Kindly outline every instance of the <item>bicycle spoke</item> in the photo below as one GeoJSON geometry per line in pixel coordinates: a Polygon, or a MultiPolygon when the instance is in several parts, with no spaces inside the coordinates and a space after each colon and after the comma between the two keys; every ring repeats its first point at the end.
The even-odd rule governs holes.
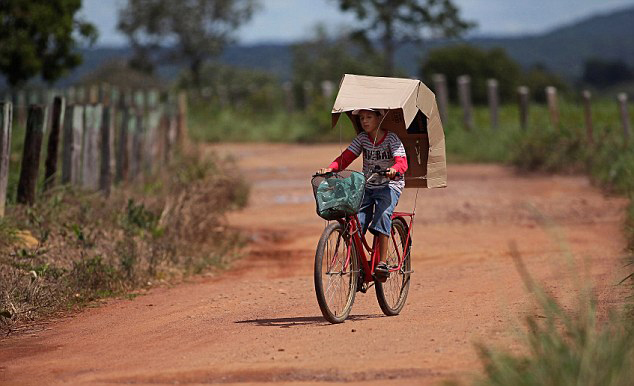
{"type": "Polygon", "coordinates": [[[351,276],[346,273],[345,261],[347,254],[346,242],[342,242],[342,236],[337,232],[332,235],[337,237],[334,239],[328,239],[326,245],[326,254],[324,257],[327,263],[327,268],[324,279],[325,289],[325,297],[328,303],[331,307],[334,314],[338,316],[344,312],[348,300],[350,289],[349,281],[351,276]]]}

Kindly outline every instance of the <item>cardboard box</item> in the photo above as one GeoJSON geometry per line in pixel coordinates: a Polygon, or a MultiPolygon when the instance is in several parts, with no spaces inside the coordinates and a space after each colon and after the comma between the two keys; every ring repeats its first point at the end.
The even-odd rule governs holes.
{"type": "Polygon", "coordinates": [[[406,188],[438,188],[447,186],[446,157],[444,132],[434,93],[419,80],[413,79],[379,77],[345,74],[340,83],[339,91],[332,110],[332,126],[335,126],[342,113],[346,114],[352,122],[357,132],[361,131],[358,117],[352,115],[352,110],[367,108],[388,110],[380,128],[396,133],[404,145],[408,161],[408,170],[405,175],[406,188]]]}

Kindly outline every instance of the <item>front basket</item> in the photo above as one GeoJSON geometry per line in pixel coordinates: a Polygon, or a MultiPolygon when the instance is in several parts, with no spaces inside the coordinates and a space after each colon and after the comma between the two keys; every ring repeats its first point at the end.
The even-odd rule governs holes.
{"type": "Polygon", "coordinates": [[[311,182],[316,202],[316,210],[318,215],[326,220],[334,220],[358,213],[362,201],[365,187],[365,178],[363,174],[355,171],[344,170],[344,171],[333,173],[323,176],[314,176],[311,182]]]}

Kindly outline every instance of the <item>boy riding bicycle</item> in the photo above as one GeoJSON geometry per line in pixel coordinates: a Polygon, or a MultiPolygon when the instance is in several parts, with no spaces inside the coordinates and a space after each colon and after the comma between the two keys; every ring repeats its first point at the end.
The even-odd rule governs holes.
{"type": "Polygon", "coordinates": [[[372,175],[374,168],[387,170],[386,177],[375,174],[367,181],[363,200],[358,215],[364,234],[369,227],[370,232],[379,238],[380,261],[375,270],[375,275],[379,281],[385,281],[389,275],[389,268],[386,263],[388,242],[391,231],[391,216],[397,204],[405,184],[403,177],[398,177],[397,173],[403,176],[408,167],[406,155],[404,147],[397,135],[380,128],[382,122],[385,116],[383,111],[371,109],[361,109],[352,111],[353,115],[358,116],[362,130],[343,153],[332,162],[329,167],[318,170],[318,174],[340,171],[349,166],[363,152],[363,172],[366,178],[372,175]]]}

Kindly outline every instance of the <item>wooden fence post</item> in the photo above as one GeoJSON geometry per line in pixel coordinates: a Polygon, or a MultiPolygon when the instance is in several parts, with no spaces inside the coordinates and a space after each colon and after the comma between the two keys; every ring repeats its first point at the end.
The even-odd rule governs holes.
{"type": "Polygon", "coordinates": [[[17,192],[17,202],[32,205],[35,201],[37,180],[39,168],[42,139],[43,138],[46,115],[46,108],[39,105],[31,105],[28,110],[27,125],[25,137],[22,161],[20,175],[17,192]]]}
{"type": "Polygon", "coordinates": [[[303,107],[305,111],[313,102],[313,94],[314,90],[312,82],[306,81],[302,83],[303,99],[303,107]]]}
{"type": "Polygon", "coordinates": [[[99,184],[100,190],[107,196],[109,195],[112,182],[113,161],[114,147],[114,126],[115,110],[113,106],[105,106],[103,109],[103,115],[101,125],[101,162],[99,184]]]}
{"type": "Polygon", "coordinates": [[[472,130],[474,127],[472,107],[471,96],[470,84],[471,80],[469,75],[462,75],[457,78],[459,100],[462,107],[463,113],[463,123],[466,130],[472,130]]]}
{"type": "Polygon", "coordinates": [[[101,83],[98,87],[98,95],[97,100],[98,98],[98,103],[100,103],[104,106],[109,106],[111,103],[111,92],[110,85],[107,83],[101,83]]]}
{"type": "Polygon", "coordinates": [[[8,172],[11,148],[12,120],[13,111],[11,102],[0,103],[0,218],[4,216],[5,211],[6,197],[8,181],[8,172]]]}
{"type": "Polygon", "coordinates": [[[292,82],[288,81],[285,81],[282,85],[282,89],[284,97],[284,102],[287,113],[291,113],[294,109],[295,105],[292,82]]]}
{"type": "Polygon", "coordinates": [[[559,126],[560,119],[558,106],[557,89],[552,86],[548,86],[545,90],[551,123],[555,128],[559,126]]]}
{"type": "Polygon", "coordinates": [[[76,102],[76,88],[72,86],[70,87],[68,87],[65,92],[66,100],[66,101],[68,105],[75,104],[76,102]]]}
{"type": "Polygon", "coordinates": [[[47,157],[45,163],[45,171],[44,190],[47,190],[55,186],[55,180],[57,173],[57,169],[59,142],[61,127],[64,121],[65,106],[65,102],[64,98],[59,96],[54,98],[52,113],[51,127],[48,139],[47,150],[47,157]]]}
{"type": "Polygon", "coordinates": [[[584,116],[586,131],[587,140],[588,144],[592,145],[594,144],[593,127],[591,108],[591,92],[588,90],[584,90],[582,93],[583,106],[584,110],[584,116]]]}
{"type": "Polygon", "coordinates": [[[487,79],[487,93],[490,116],[491,128],[496,129],[498,128],[498,111],[499,105],[498,82],[496,79],[487,79]]]}
{"type": "Polygon", "coordinates": [[[526,86],[520,86],[517,91],[518,95],[519,112],[520,128],[522,129],[526,129],[528,125],[529,103],[529,88],[526,86]]]}
{"type": "Polygon", "coordinates": [[[83,151],[81,173],[81,183],[84,188],[96,191],[99,187],[99,146],[102,112],[102,105],[100,104],[86,106],[85,111],[85,128],[82,146],[83,151]]]}
{"type": "Polygon", "coordinates": [[[131,136],[132,136],[136,126],[136,117],[133,108],[129,107],[124,107],[122,114],[122,122],[119,129],[119,140],[117,150],[117,156],[116,181],[121,182],[129,180],[129,171],[130,159],[129,157],[131,145],[131,136]]]}
{"type": "Polygon", "coordinates": [[[159,132],[161,123],[162,111],[160,108],[154,108],[147,113],[146,123],[145,140],[142,158],[144,163],[144,171],[151,174],[154,173],[156,168],[160,144],[159,145],[160,137],[159,132]]]}
{"type": "Polygon", "coordinates": [[[185,91],[181,91],[178,95],[178,99],[177,104],[178,108],[177,113],[177,138],[178,148],[182,151],[185,146],[189,146],[188,127],[187,115],[188,113],[187,99],[187,95],[185,91]]]}
{"type": "Polygon", "coordinates": [[[62,184],[68,184],[79,185],[81,158],[82,138],[84,130],[84,107],[80,105],[70,105],[65,115],[64,128],[62,160],[62,184]]]}
{"type": "Polygon", "coordinates": [[[16,96],[16,104],[15,109],[17,113],[17,122],[19,127],[23,129],[26,125],[27,105],[27,98],[25,90],[18,90],[16,96]]]}
{"type": "Polygon", "coordinates": [[[629,141],[631,131],[630,126],[630,122],[628,110],[628,94],[622,92],[617,95],[617,101],[618,101],[621,120],[623,131],[624,139],[626,143],[629,141]]]}
{"type": "Polygon", "coordinates": [[[434,86],[434,91],[436,95],[436,99],[438,106],[442,124],[447,124],[448,114],[449,99],[446,78],[444,74],[433,74],[432,79],[434,86]]]}
{"type": "Polygon", "coordinates": [[[91,104],[97,104],[99,101],[99,86],[93,84],[93,85],[88,86],[88,103],[91,104]]]}
{"type": "Polygon", "coordinates": [[[129,165],[129,176],[131,181],[135,181],[140,173],[142,164],[143,136],[143,131],[144,125],[143,114],[137,111],[136,114],[133,118],[135,122],[133,131],[129,133],[131,136],[130,146],[128,155],[129,165]]]}

